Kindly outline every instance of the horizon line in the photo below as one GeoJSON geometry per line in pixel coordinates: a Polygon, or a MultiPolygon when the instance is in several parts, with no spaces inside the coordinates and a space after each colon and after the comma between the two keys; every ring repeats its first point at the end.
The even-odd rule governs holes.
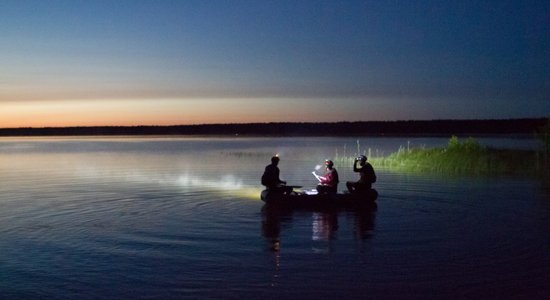
{"type": "Polygon", "coordinates": [[[411,122],[430,122],[453,121],[503,121],[526,120],[539,120],[548,119],[550,122],[550,117],[544,117],[529,117],[507,118],[483,118],[461,119],[411,119],[391,120],[347,121],[317,122],[313,122],[309,121],[305,122],[295,121],[275,121],[263,122],[227,123],[207,123],[185,124],[163,125],[144,125],[146,124],[138,125],[83,125],[61,126],[25,127],[0,127],[0,130],[27,129],[56,129],[79,128],[126,128],[149,127],[181,127],[204,126],[242,125],[255,125],[278,124],[334,124],[357,123],[388,123],[411,122]]]}

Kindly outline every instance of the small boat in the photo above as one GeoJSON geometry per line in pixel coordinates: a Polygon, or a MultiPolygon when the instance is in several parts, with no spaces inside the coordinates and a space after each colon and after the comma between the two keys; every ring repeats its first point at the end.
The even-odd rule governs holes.
{"type": "Polygon", "coordinates": [[[270,205],[278,205],[287,207],[304,208],[355,208],[370,207],[374,205],[379,193],[374,189],[370,189],[366,191],[357,193],[319,194],[314,190],[299,192],[293,192],[289,194],[284,194],[280,192],[266,189],[261,192],[261,200],[270,205]]]}

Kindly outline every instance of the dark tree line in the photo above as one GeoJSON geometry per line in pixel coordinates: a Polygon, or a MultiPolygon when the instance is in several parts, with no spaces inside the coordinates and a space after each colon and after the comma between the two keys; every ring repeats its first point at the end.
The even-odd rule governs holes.
{"type": "Polygon", "coordinates": [[[438,120],[416,121],[374,121],[352,122],[316,123],[307,122],[267,123],[219,124],[185,125],[171,126],[106,126],[84,127],[56,127],[34,128],[6,128],[0,129],[0,136],[67,136],[90,135],[236,135],[251,136],[255,135],[274,136],[371,136],[384,135],[393,136],[404,135],[408,136],[415,135],[433,135],[437,136],[460,135],[487,135],[510,134],[534,134],[548,122],[548,118],[533,118],[529,119],[503,119],[481,120],[438,120]]]}

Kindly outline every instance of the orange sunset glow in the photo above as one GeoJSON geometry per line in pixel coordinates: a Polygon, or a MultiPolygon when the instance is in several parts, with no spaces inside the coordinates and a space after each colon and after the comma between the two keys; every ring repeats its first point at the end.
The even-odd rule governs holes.
{"type": "Polygon", "coordinates": [[[322,108],[327,105],[320,104],[312,106],[306,102],[301,103],[293,99],[264,99],[260,101],[233,99],[189,99],[181,100],[173,99],[145,100],[141,99],[135,100],[127,99],[123,100],[45,101],[13,102],[0,103],[0,127],[6,128],[29,127],[97,126],[126,126],[149,125],[171,125],[194,124],[263,122],[276,120],[285,121],[316,121],[320,118],[330,121],[337,121],[340,116],[327,114],[322,108]],[[286,107],[293,107],[284,114],[276,112],[286,107]]]}

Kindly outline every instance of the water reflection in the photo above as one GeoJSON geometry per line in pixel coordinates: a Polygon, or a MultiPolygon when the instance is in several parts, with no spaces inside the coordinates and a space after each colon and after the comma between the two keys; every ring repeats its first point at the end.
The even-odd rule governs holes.
{"type": "MultiPolygon", "coordinates": [[[[281,238],[285,230],[291,230],[294,225],[302,223],[306,220],[306,226],[311,229],[311,236],[297,244],[302,244],[311,238],[312,252],[318,254],[327,254],[332,252],[332,242],[336,239],[338,231],[349,228],[343,224],[340,226],[339,218],[350,219],[352,235],[355,240],[362,241],[372,237],[375,225],[375,219],[377,208],[375,202],[372,205],[354,209],[316,209],[294,208],[286,206],[274,205],[265,204],[262,208],[262,234],[266,241],[269,249],[272,255],[271,260],[274,269],[270,283],[271,287],[277,287],[281,285],[281,277],[283,272],[281,268],[282,262],[286,260],[282,250],[283,244],[281,238]]],[[[304,237],[299,234],[296,236],[288,236],[289,240],[304,237]]],[[[295,244],[291,240],[290,244],[295,244]]]]}
{"type": "Polygon", "coordinates": [[[337,212],[333,211],[327,211],[323,212],[313,212],[312,217],[312,241],[329,241],[333,239],[336,235],[336,231],[338,230],[338,219],[337,212]]]}
{"type": "Polygon", "coordinates": [[[307,212],[311,212],[311,237],[312,241],[330,241],[334,239],[339,229],[339,216],[353,216],[353,235],[356,240],[364,240],[372,237],[374,230],[377,207],[376,203],[373,204],[359,209],[341,210],[332,209],[316,210],[312,210],[298,209],[275,205],[265,204],[262,209],[262,233],[268,244],[270,250],[279,252],[281,249],[281,233],[285,228],[290,226],[294,220],[294,214],[298,212],[302,213],[307,212]]]}

